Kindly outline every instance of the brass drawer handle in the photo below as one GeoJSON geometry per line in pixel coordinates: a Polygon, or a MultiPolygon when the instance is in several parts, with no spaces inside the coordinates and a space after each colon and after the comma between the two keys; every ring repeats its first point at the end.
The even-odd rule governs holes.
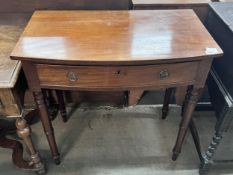
{"type": "Polygon", "coordinates": [[[71,71],[67,73],[67,77],[68,77],[70,81],[75,82],[73,81],[77,81],[78,78],[77,73],[71,71]]]}
{"type": "Polygon", "coordinates": [[[161,71],[160,71],[159,75],[160,79],[164,79],[168,78],[170,74],[169,73],[167,70],[163,70],[161,71]]]}

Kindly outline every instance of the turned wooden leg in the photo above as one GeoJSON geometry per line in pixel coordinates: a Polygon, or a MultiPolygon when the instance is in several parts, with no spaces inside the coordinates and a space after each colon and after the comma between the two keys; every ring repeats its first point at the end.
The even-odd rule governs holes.
{"type": "Polygon", "coordinates": [[[20,138],[22,138],[25,144],[29,150],[31,155],[31,163],[29,164],[33,164],[33,165],[35,169],[39,174],[43,174],[45,173],[45,169],[43,163],[42,164],[41,159],[39,154],[36,150],[33,143],[32,144],[31,134],[31,130],[29,126],[27,125],[26,120],[25,120],[22,118],[18,118],[16,121],[16,123],[17,133],[20,138]]]}
{"type": "MultiPolygon", "coordinates": [[[[201,163],[203,160],[200,141],[199,135],[194,122],[192,118],[190,121],[189,127],[191,134],[193,138],[194,143],[196,148],[196,150],[198,154],[198,155],[201,163]]],[[[181,115],[183,117],[185,106],[188,102],[189,98],[188,100],[188,96],[186,96],[184,100],[184,102],[182,106],[181,115]]],[[[187,90],[189,95],[190,91],[191,93],[191,89],[190,87],[187,90]]]]}
{"type": "Polygon", "coordinates": [[[167,88],[165,92],[165,94],[162,110],[162,119],[166,119],[169,109],[169,103],[171,102],[172,96],[173,88],[167,88]]]}
{"type": "Polygon", "coordinates": [[[222,138],[222,134],[220,133],[215,133],[215,134],[210,145],[207,150],[204,156],[203,157],[203,161],[202,161],[200,166],[199,173],[200,175],[204,175],[207,174],[213,160],[213,157],[216,150],[222,138]]]}
{"type": "Polygon", "coordinates": [[[39,92],[33,92],[33,93],[37,107],[39,111],[40,115],[40,119],[42,123],[44,131],[47,137],[47,138],[50,148],[53,158],[56,164],[60,164],[60,158],[55,139],[53,128],[50,120],[48,116],[48,112],[44,101],[43,95],[41,91],[37,91],[39,92]]]}
{"type": "Polygon", "coordinates": [[[56,90],[56,93],[59,105],[59,110],[63,120],[63,122],[67,122],[67,115],[65,105],[63,93],[64,92],[60,90],[56,90]]]}
{"type": "Polygon", "coordinates": [[[178,156],[181,151],[181,149],[185,136],[187,132],[187,129],[189,125],[192,115],[193,112],[195,108],[196,104],[198,100],[199,94],[199,89],[197,88],[193,88],[193,89],[188,91],[187,94],[188,99],[185,105],[183,116],[181,122],[178,134],[176,141],[176,143],[174,147],[173,152],[172,160],[176,160],[178,156]]]}

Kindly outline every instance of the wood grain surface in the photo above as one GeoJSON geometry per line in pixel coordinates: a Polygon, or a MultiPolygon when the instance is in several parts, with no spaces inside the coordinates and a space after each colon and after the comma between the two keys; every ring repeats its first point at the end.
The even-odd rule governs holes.
{"type": "Polygon", "coordinates": [[[20,35],[23,30],[25,25],[26,25],[27,21],[30,17],[30,14],[20,14],[16,13],[14,14],[10,14],[4,13],[6,14],[1,14],[0,21],[0,88],[10,88],[14,87],[18,77],[18,75],[21,69],[21,65],[19,61],[14,61],[9,58],[10,54],[20,36],[20,35]]]}
{"type": "Polygon", "coordinates": [[[12,60],[13,59],[48,62],[52,61],[55,64],[66,64],[79,65],[83,64],[90,65],[92,64],[97,65],[116,64],[120,65],[146,64],[166,62],[167,59],[171,59],[175,62],[185,60],[198,60],[201,58],[210,58],[221,55],[222,51],[213,39],[192,10],[167,10],[145,11],[141,10],[139,11],[36,11],[33,15],[23,34],[18,42],[11,55],[12,60]],[[216,51],[212,53],[206,53],[206,48],[211,48],[216,51]]]}
{"type": "Polygon", "coordinates": [[[42,87],[54,87],[55,89],[61,87],[67,87],[66,88],[72,87],[77,89],[88,90],[99,90],[110,89],[125,90],[138,87],[144,87],[145,89],[149,87],[158,87],[168,85],[187,84],[191,84],[195,82],[196,74],[199,64],[199,62],[186,62],[188,63],[170,64],[157,65],[141,66],[115,66],[111,67],[105,66],[62,66],[50,65],[38,64],[37,69],[39,80],[42,87]],[[163,71],[167,71],[168,75],[167,77],[161,78],[159,74],[163,71]],[[72,76],[76,76],[70,78],[68,73],[72,73],[72,76]]]}

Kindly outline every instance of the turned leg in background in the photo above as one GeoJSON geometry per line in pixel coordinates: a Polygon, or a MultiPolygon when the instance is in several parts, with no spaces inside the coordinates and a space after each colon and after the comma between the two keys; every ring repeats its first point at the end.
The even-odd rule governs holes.
{"type": "Polygon", "coordinates": [[[192,114],[194,110],[199,97],[199,88],[194,88],[196,87],[192,88],[194,89],[188,90],[187,95],[187,100],[184,105],[185,108],[184,109],[183,116],[181,120],[180,126],[176,141],[175,145],[173,149],[173,153],[172,160],[176,160],[178,156],[181,151],[181,148],[190,123],[192,116],[192,114]]]}
{"type": "Polygon", "coordinates": [[[174,89],[172,88],[167,88],[165,92],[165,94],[162,110],[162,119],[166,119],[169,109],[169,105],[171,101],[172,97],[172,94],[174,93],[172,93],[174,89]]]}
{"type": "Polygon", "coordinates": [[[43,95],[41,91],[36,91],[38,92],[33,92],[33,93],[38,110],[39,110],[40,118],[41,121],[44,129],[44,131],[46,135],[50,148],[53,158],[56,164],[60,164],[60,158],[56,142],[54,134],[54,132],[51,121],[49,118],[47,108],[45,104],[43,95]]]}
{"type": "Polygon", "coordinates": [[[39,154],[36,150],[32,141],[31,136],[31,130],[29,126],[27,125],[26,120],[22,118],[18,118],[16,121],[16,123],[17,133],[20,138],[22,138],[25,144],[29,150],[31,155],[31,163],[29,164],[33,164],[36,172],[40,174],[45,174],[45,169],[43,163],[42,164],[41,159],[39,154]]]}
{"type": "Polygon", "coordinates": [[[67,114],[64,100],[63,91],[59,90],[56,90],[57,100],[58,100],[59,108],[60,113],[63,120],[63,122],[67,122],[68,118],[67,120],[67,114]]]}
{"type": "Polygon", "coordinates": [[[47,106],[48,112],[50,119],[50,120],[54,120],[57,116],[58,110],[58,106],[53,96],[52,90],[47,89],[43,89],[42,91],[44,98],[46,106],[47,106]]]}
{"type": "Polygon", "coordinates": [[[222,138],[222,133],[218,132],[216,132],[204,156],[203,157],[203,161],[201,163],[199,171],[200,175],[204,175],[207,174],[212,163],[214,154],[222,138]]]}

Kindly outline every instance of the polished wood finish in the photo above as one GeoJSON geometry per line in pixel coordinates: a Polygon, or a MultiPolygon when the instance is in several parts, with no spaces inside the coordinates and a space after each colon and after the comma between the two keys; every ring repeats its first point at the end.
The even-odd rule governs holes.
{"type": "MultiPolygon", "coordinates": [[[[16,61],[10,60],[9,56],[25,25],[27,21],[30,17],[30,14],[14,13],[1,13],[0,24],[0,118],[5,117],[22,117],[23,110],[24,106],[24,96],[26,89],[26,81],[23,74],[21,70],[21,61],[16,61]]],[[[39,173],[44,173],[44,169],[43,165],[40,160],[39,155],[36,151],[30,137],[30,128],[26,124],[25,119],[20,119],[22,120],[17,120],[16,124],[18,128],[18,135],[23,139],[26,146],[30,151],[31,160],[27,161],[23,159],[23,147],[21,143],[17,141],[12,139],[6,138],[6,135],[13,134],[16,132],[16,127],[11,125],[4,125],[0,127],[0,146],[4,148],[9,148],[13,150],[12,159],[14,164],[19,168],[27,170],[35,171],[39,173]]],[[[26,116],[28,116],[32,113],[30,113],[26,116]]]]}
{"type": "MultiPolygon", "coordinates": [[[[24,151],[23,146],[20,141],[17,140],[13,138],[14,137],[9,138],[9,135],[15,135],[17,130],[16,125],[19,127],[20,136],[22,134],[23,138],[24,137],[26,133],[28,136],[28,131],[30,131],[30,128],[27,128],[26,123],[28,124],[32,124],[32,120],[36,115],[37,117],[38,111],[36,110],[32,110],[32,111],[28,113],[23,117],[22,121],[17,120],[17,124],[14,120],[10,121],[6,121],[5,119],[0,119],[0,147],[3,148],[12,149],[12,160],[13,162],[18,168],[26,170],[34,171],[40,174],[44,173],[43,165],[41,164],[36,160],[39,160],[34,158],[38,157],[38,153],[35,157],[32,153],[30,158],[34,160],[25,160],[23,154],[24,156],[24,151]],[[23,128],[21,124],[23,121],[23,128]]],[[[34,147],[31,142],[28,146],[34,147]]],[[[30,138],[26,138],[30,143],[30,138]]],[[[34,150],[33,153],[34,153],[38,152],[34,150]]]]}
{"type": "Polygon", "coordinates": [[[60,164],[60,159],[56,143],[55,139],[54,132],[51,122],[51,121],[48,116],[48,112],[44,101],[43,95],[41,91],[34,92],[34,96],[36,104],[40,114],[40,119],[43,125],[44,131],[48,140],[48,141],[51,151],[53,158],[56,164],[60,164]]]}
{"type": "Polygon", "coordinates": [[[36,170],[38,174],[43,174],[45,173],[45,169],[40,157],[39,153],[36,150],[32,141],[31,136],[31,130],[29,126],[27,124],[26,120],[22,118],[18,118],[16,121],[16,125],[17,131],[18,136],[24,140],[24,142],[29,150],[31,156],[31,160],[30,164],[34,164],[33,165],[36,170]]]}
{"type": "Polygon", "coordinates": [[[51,65],[37,64],[36,67],[39,80],[42,87],[47,88],[53,87],[55,89],[64,87],[73,89],[74,88],[84,90],[101,90],[105,89],[107,90],[111,89],[126,90],[130,88],[135,88],[139,86],[146,88],[154,88],[154,86],[160,87],[164,86],[168,84],[183,84],[188,82],[190,84],[194,83],[196,76],[196,72],[199,66],[199,62],[185,62],[187,63],[171,64],[156,65],[140,66],[115,66],[111,67],[101,66],[67,66],[51,65]],[[161,77],[161,75],[164,71],[168,73],[168,77],[161,77]],[[184,68],[189,67],[189,70],[184,68]],[[137,81],[134,79],[137,78],[137,81]],[[57,76],[50,76],[55,75],[57,76]]]}
{"type": "Polygon", "coordinates": [[[166,63],[168,58],[172,62],[191,61],[210,58],[214,56],[221,55],[221,50],[204,27],[191,10],[183,10],[155,11],[150,11],[36,11],[33,15],[29,24],[25,29],[19,41],[11,54],[11,58],[20,60],[35,61],[44,63],[52,61],[55,64],[84,65],[136,65],[162,63],[166,63]],[[207,54],[206,51],[207,48],[215,48],[217,52],[207,54]],[[162,20],[167,18],[170,20],[162,20]]]}
{"type": "Polygon", "coordinates": [[[20,78],[21,82],[18,82],[20,76],[21,65],[20,61],[16,61],[10,60],[9,56],[11,52],[23,29],[23,27],[26,23],[30,16],[29,14],[6,14],[2,13],[0,20],[0,116],[13,116],[15,117],[21,115],[21,110],[23,105],[21,99],[21,95],[25,90],[24,83],[27,83],[20,78]]]}
{"type": "Polygon", "coordinates": [[[54,159],[59,161],[59,155],[54,137],[53,130],[42,94],[41,89],[46,88],[65,90],[85,90],[89,91],[98,90],[120,91],[124,90],[129,92],[138,89],[148,90],[153,89],[192,85],[194,90],[192,92],[183,116],[180,129],[174,149],[174,159],[178,156],[191,118],[191,115],[198,97],[197,91],[204,87],[205,83],[213,58],[222,55],[222,51],[196,16],[192,10],[170,10],[168,11],[61,11],[39,11],[35,12],[13,51],[11,55],[11,59],[21,60],[30,89],[34,92],[36,102],[41,115],[41,119],[52,153],[54,159]]]}
{"type": "Polygon", "coordinates": [[[183,116],[181,121],[179,130],[179,134],[177,135],[181,136],[177,138],[176,143],[173,149],[173,154],[172,159],[175,160],[177,159],[177,157],[181,151],[181,149],[187,130],[188,126],[189,126],[193,111],[194,111],[196,103],[197,103],[199,95],[199,89],[195,88],[187,92],[187,103],[184,108],[184,111],[183,116]]]}
{"type": "Polygon", "coordinates": [[[5,13],[7,14],[2,13],[4,14],[1,14],[0,23],[0,62],[1,60],[0,69],[0,88],[13,88],[16,83],[18,79],[18,75],[19,75],[21,69],[21,65],[20,61],[14,61],[9,59],[10,52],[11,52],[15,45],[29,18],[30,18],[30,14],[20,14],[22,13],[11,14],[5,13]]]}

